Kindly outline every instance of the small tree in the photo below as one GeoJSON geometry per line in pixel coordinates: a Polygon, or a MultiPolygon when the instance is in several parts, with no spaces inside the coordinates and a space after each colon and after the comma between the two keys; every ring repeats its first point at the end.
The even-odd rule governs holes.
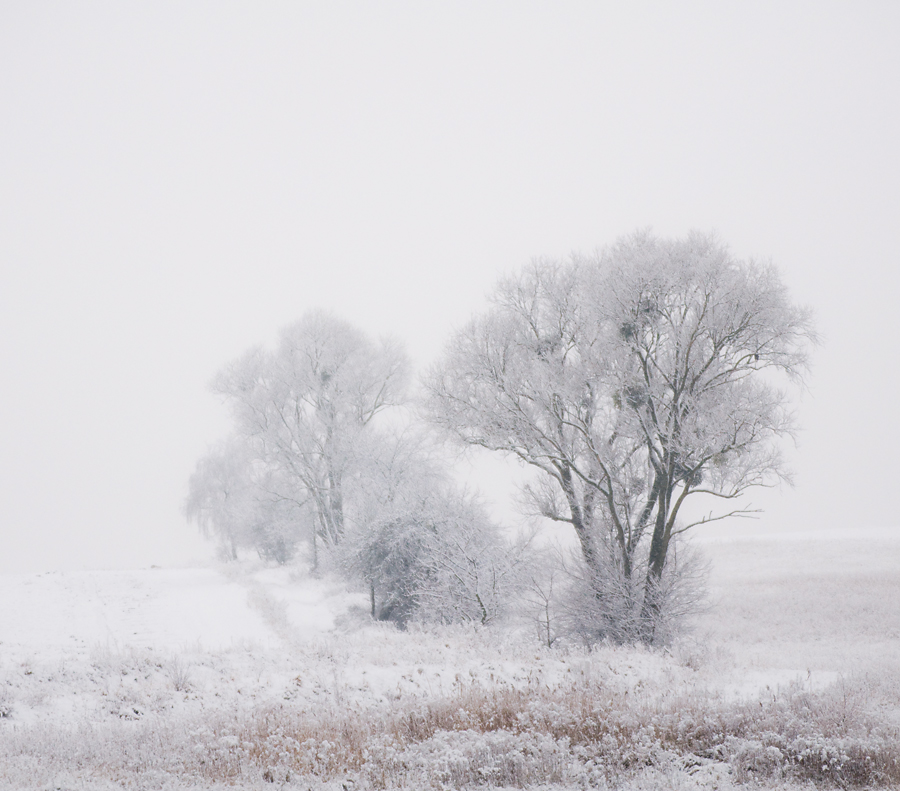
{"type": "Polygon", "coordinates": [[[432,419],[463,442],[514,455],[542,473],[528,493],[539,514],[573,525],[597,613],[608,621],[597,632],[615,639],[654,642],[675,569],[668,559],[676,537],[696,524],[749,513],[739,505],[684,524],[677,520],[689,497],[734,501],[750,487],[769,485],[786,477],[776,440],[791,433],[793,425],[785,394],[777,385],[778,375],[794,381],[806,371],[808,345],[815,339],[808,312],[791,304],[774,268],[735,260],[715,238],[695,232],[683,240],[663,240],[640,232],[591,257],[577,256],[566,262],[539,261],[497,286],[491,310],[457,334],[440,364],[433,369],[426,382],[432,419]]]}
{"type": "Polygon", "coordinates": [[[189,483],[189,493],[185,505],[185,513],[189,520],[196,521],[205,536],[215,535],[219,539],[221,555],[230,560],[237,559],[239,549],[253,549],[264,559],[285,563],[293,558],[299,545],[307,539],[312,516],[305,493],[291,485],[291,481],[255,458],[250,444],[240,437],[233,437],[199,461],[189,483]]]}
{"type": "Polygon", "coordinates": [[[205,537],[215,536],[219,539],[221,555],[231,560],[236,559],[240,548],[251,544],[248,527],[252,520],[256,504],[247,449],[243,443],[234,441],[221,444],[198,462],[189,482],[189,492],[184,508],[187,519],[196,522],[205,537]]]}

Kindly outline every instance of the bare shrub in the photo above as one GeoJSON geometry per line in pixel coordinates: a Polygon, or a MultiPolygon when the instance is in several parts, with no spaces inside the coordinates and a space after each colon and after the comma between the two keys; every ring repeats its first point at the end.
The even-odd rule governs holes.
{"type": "Polygon", "coordinates": [[[558,561],[561,580],[554,608],[557,613],[556,636],[566,636],[588,647],[604,641],[616,644],[631,644],[639,642],[647,629],[652,628],[655,645],[669,645],[675,638],[688,630],[691,620],[704,610],[706,599],[706,583],[709,572],[708,563],[694,547],[673,540],[670,557],[661,577],[652,585],[646,585],[644,570],[636,569],[626,576],[613,551],[607,553],[603,562],[598,561],[592,570],[576,554],[558,561]]]}
{"type": "Polygon", "coordinates": [[[7,719],[13,717],[14,707],[13,695],[5,684],[0,685],[0,719],[7,719]]]}
{"type": "Polygon", "coordinates": [[[165,667],[166,673],[175,691],[184,692],[191,690],[191,673],[189,664],[185,662],[182,658],[176,655],[171,658],[165,667]]]}

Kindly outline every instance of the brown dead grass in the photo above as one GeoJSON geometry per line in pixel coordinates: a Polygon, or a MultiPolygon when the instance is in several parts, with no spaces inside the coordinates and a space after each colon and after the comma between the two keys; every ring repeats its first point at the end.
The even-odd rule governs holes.
{"type": "MultiPolygon", "coordinates": [[[[609,779],[652,764],[665,756],[693,756],[730,762],[738,780],[787,778],[835,787],[877,787],[900,783],[900,729],[880,726],[847,688],[836,687],[816,694],[795,687],[773,694],[769,700],[739,703],[704,695],[631,694],[588,680],[557,687],[465,684],[444,698],[413,704],[396,704],[378,711],[304,712],[282,709],[259,712],[236,728],[226,721],[205,739],[210,745],[235,743],[233,750],[207,750],[206,759],[192,768],[208,780],[232,782],[252,774],[274,777],[310,775],[325,779],[364,774],[377,786],[405,786],[404,762],[396,757],[447,733],[491,734],[496,733],[548,737],[568,755],[603,766],[609,779]]],[[[472,774],[471,785],[478,785],[478,777],[472,774]]]]}

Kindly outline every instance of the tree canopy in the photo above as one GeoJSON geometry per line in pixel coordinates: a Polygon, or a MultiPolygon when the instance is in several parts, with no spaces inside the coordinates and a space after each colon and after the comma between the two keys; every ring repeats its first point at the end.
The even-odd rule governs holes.
{"type": "Polygon", "coordinates": [[[340,544],[344,536],[348,486],[370,459],[368,445],[372,440],[374,418],[381,412],[404,401],[408,364],[402,349],[392,341],[374,343],[350,325],[325,313],[312,313],[282,331],[279,345],[273,353],[256,347],[223,370],[215,379],[213,388],[230,402],[235,413],[237,434],[251,447],[250,456],[265,465],[273,485],[270,495],[312,512],[315,522],[310,534],[314,550],[320,541],[328,545],[340,544]]]}

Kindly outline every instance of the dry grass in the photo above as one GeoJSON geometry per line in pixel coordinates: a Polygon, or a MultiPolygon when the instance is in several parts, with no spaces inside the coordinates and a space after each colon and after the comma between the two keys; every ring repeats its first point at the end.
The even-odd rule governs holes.
{"type": "Polygon", "coordinates": [[[94,779],[139,787],[150,778],[173,777],[208,784],[282,783],[303,777],[326,782],[353,779],[359,788],[428,788],[562,784],[617,785],[646,769],[677,761],[728,762],[736,780],[809,781],[832,787],[874,787],[900,784],[900,728],[880,725],[863,703],[863,690],[846,683],[814,694],[797,685],[752,702],[731,702],[700,692],[668,694],[663,685],[642,691],[583,677],[551,688],[538,682],[519,687],[506,683],[459,683],[449,695],[413,702],[398,701],[370,709],[326,707],[322,712],[281,706],[175,722],[120,722],[116,726],[86,727],[67,733],[48,727],[22,730],[7,743],[4,757],[22,769],[39,763],[64,765],[94,779]]]}

